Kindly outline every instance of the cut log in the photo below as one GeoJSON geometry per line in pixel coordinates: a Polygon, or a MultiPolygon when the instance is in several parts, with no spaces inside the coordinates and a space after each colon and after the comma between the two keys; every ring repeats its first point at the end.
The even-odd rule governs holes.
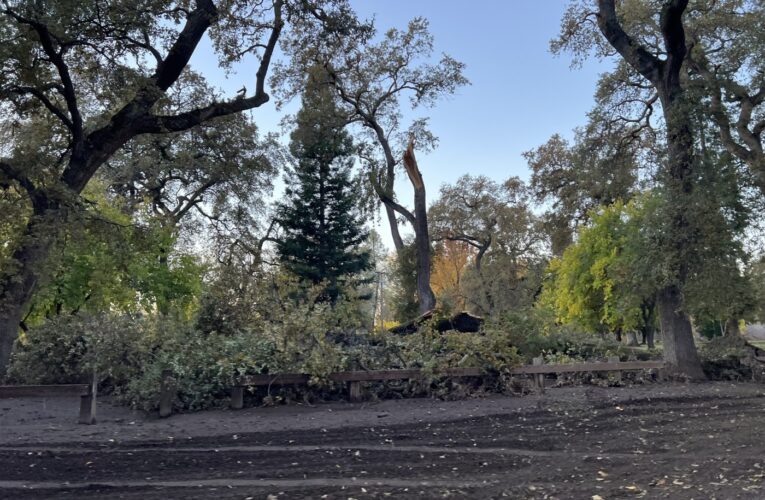
{"type": "MultiPolygon", "coordinates": [[[[484,319],[480,317],[471,315],[470,313],[464,311],[447,318],[439,319],[435,325],[435,329],[440,332],[452,330],[462,332],[474,333],[479,331],[484,319]]],[[[406,335],[414,333],[426,322],[432,320],[435,312],[431,310],[410,321],[389,330],[393,334],[406,335]]]]}

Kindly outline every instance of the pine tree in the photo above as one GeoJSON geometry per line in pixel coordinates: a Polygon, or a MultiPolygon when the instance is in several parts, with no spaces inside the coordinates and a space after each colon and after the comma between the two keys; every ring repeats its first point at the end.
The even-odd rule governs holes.
{"type": "Polygon", "coordinates": [[[307,86],[302,97],[302,107],[296,118],[297,125],[291,136],[290,150],[297,163],[289,170],[284,202],[278,206],[277,219],[284,231],[284,237],[277,244],[280,261],[292,273],[313,284],[324,283],[326,287],[321,298],[334,303],[350,277],[369,268],[369,254],[359,248],[369,235],[364,228],[360,209],[358,188],[350,178],[355,148],[350,136],[344,129],[346,122],[334,103],[329,87],[321,84],[321,72],[315,71],[309,75],[307,86]]]}

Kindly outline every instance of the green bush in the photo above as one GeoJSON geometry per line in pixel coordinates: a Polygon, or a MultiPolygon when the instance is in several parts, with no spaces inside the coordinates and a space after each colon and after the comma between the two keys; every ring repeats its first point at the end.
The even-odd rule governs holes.
{"type": "Polygon", "coordinates": [[[236,376],[247,373],[259,373],[266,369],[268,361],[274,357],[274,343],[246,331],[230,336],[215,334],[205,334],[178,326],[169,326],[155,345],[142,371],[120,389],[119,396],[121,400],[135,407],[147,410],[156,409],[163,370],[168,369],[172,371],[178,395],[176,405],[179,409],[196,410],[214,406],[228,395],[236,376]]]}
{"type": "MultiPolygon", "coordinates": [[[[313,302],[308,294],[299,299],[279,298],[267,318],[231,332],[201,331],[194,321],[181,322],[169,316],[134,317],[109,315],[60,317],[30,331],[19,343],[10,372],[14,380],[29,383],[61,383],[87,381],[95,369],[105,388],[112,389],[117,400],[145,410],[157,409],[162,372],[167,369],[172,371],[177,394],[176,410],[195,410],[227,404],[231,386],[239,376],[249,374],[298,372],[312,375],[308,395],[335,397],[341,387],[328,380],[329,373],[346,370],[423,369],[430,376],[422,383],[397,385],[410,393],[428,392],[443,395],[462,391],[475,381],[448,380],[439,375],[447,368],[480,367],[488,376],[482,381],[492,390],[505,390],[513,368],[541,355],[549,362],[572,362],[617,355],[626,358],[632,351],[615,342],[545,326],[544,319],[534,314],[514,314],[489,324],[479,333],[437,332],[428,324],[412,335],[397,335],[386,331],[371,333],[364,329],[358,301],[340,301],[334,307],[313,302]]],[[[380,394],[387,394],[395,384],[372,384],[380,394]]]]}
{"type": "Polygon", "coordinates": [[[274,312],[275,316],[271,321],[252,326],[248,329],[226,334],[204,333],[187,326],[167,323],[158,329],[163,333],[155,337],[152,354],[140,376],[130,381],[121,392],[122,399],[133,406],[148,410],[156,409],[162,370],[171,369],[178,395],[176,402],[177,409],[195,410],[226,404],[230,389],[237,377],[248,374],[296,372],[312,374],[312,382],[317,385],[325,381],[329,373],[346,369],[352,357],[343,345],[332,340],[332,333],[358,328],[358,319],[354,313],[353,304],[339,303],[333,308],[325,304],[311,304],[307,302],[288,305],[274,312]]]}
{"type": "Polygon", "coordinates": [[[18,383],[36,384],[73,383],[89,382],[95,370],[101,381],[108,381],[110,386],[120,386],[139,374],[146,354],[142,341],[144,337],[144,322],[140,318],[123,315],[100,314],[96,315],[58,316],[37,327],[32,328],[18,339],[8,374],[9,379],[18,383]]]}

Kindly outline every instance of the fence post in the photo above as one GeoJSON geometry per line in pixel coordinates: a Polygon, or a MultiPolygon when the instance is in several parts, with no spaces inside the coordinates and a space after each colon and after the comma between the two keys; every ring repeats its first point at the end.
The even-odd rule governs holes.
{"type": "MultiPolygon", "coordinates": [[[[545,375],[541,373],[534,375],[536,388],[540,391],[543,395],[545,391],[544,383],[545,385],[545,375]]],[[[533,366],[540,366],[544,364],[543,357],[534,357],[533,360],[533,366]]]]}
{"type": "Polygon", "coordinates": [[[349,383],[349,397],[351,402],[358,402],[362,400],[361,383],[358,381],[353,381],[349,383]]]}
{"type": "Polygon", "coordinates": [[[95,398],[93,392],[93,386],[89,385],[86,393],[81,395],[79,415],[79,424],[95,424],[95,398]]]}
{"type": "Polygon", "coordinates": [[[172,413],[173,402],[175,395],[172,380],[172,370],[168,369],[162,370],[162,378],[160,387],[159,408],[159,417],[164,418],[169,417],[172,413]]]}
{"type": "Polygon", "coordinates": [[[231,397],[231,409],[237,410],[243,408],[244,386],[234,386],[232,390],[231,397]]]}
{"type": "MultiPolygon", "coordinates": [[[[616,381],[621,382],[622,380],[622,371],[618,370],[617,370],[615,371],[614,372],[614,376],[616,380],[616,381]]],[[[619,363],[621,359],[617,356],[611,356],[609,357],[608,358],[608,362],[611,363],[619,363]]]]}

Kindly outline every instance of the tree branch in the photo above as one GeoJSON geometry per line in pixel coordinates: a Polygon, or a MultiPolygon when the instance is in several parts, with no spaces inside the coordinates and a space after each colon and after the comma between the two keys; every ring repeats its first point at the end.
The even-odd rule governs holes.
{"type": "Polygon", "coordinates": [[[681,68],[686,58],[687,50],[685,38],[685,32],[682,21],[682,16],[688,5],[689,0],[667,0],[663,6],[660,18],[660,25],[667,53],[666,65],[664,66],[666,73],[665,77],[675,80],[679,78],[681,68]]]}
{"type": "Polygon", "coordinates": [[[8,89],[7,93],[22,95],[29,94],[33,96],[38,100],[69,129],[74,133],[75,131],[75,125],[67,115],[47,97],[43,91],[35,87],[23,86],[16,86],[8,89]]]}
{"type": "Polygon", "coordinates": [[[34,184],[25,174],[6,162],[0,161],[0,172],[10,179],[17,182],[32,198],[38,195],[38,190],[34,184]]]}
{"type": "Polygon", "coordinates": [[[174,115],[156,115],[148,114],[140,118],[136,122],[134,129],[136,135],[151,133],[156,134],[177,132],[186,130],[214,118],[226,116],[258,107],[267,102],[270,97],[266,94],[243,99],[236,99],[220,103],[214,102],[210,105],[174,115]]]}
{"type": "Polygon", "coordinates": [[[632,39],[623,29],[616,14],[615,0],[598,0],[598,8],[597,19],[600,30],[609,42],[636,71],[653,83],[660,82],[662,67],[664,63],[632,39]]]}
{"type": "Polygon", "coordinates": [[[414,227],[416,227],[416,220],[414,215],[407,209],[395,201],[390,194],[386,192],[375,177],[374,173],[370,173],[370,180],[374,189],[382,203],[389,207],[406,218],[407,221],[414,227]]]}
{"type": "Polygon", "coordinates": [[[37,34],[40,40],[43,50],[56,68],[63,86],[63,90],[62,94],[65,100],[71,119],[71,128],[73,135],[73,140],[75,147],[82,142],[83,121],[79,111],[78,104],[73,82],[67,65],[63,59],[62,52],[56,50],[53,38],[47,26],[37,20],[25,18],[10,9],[7,6],[4,12],[18,22],[30,26],[37,34]]]}

